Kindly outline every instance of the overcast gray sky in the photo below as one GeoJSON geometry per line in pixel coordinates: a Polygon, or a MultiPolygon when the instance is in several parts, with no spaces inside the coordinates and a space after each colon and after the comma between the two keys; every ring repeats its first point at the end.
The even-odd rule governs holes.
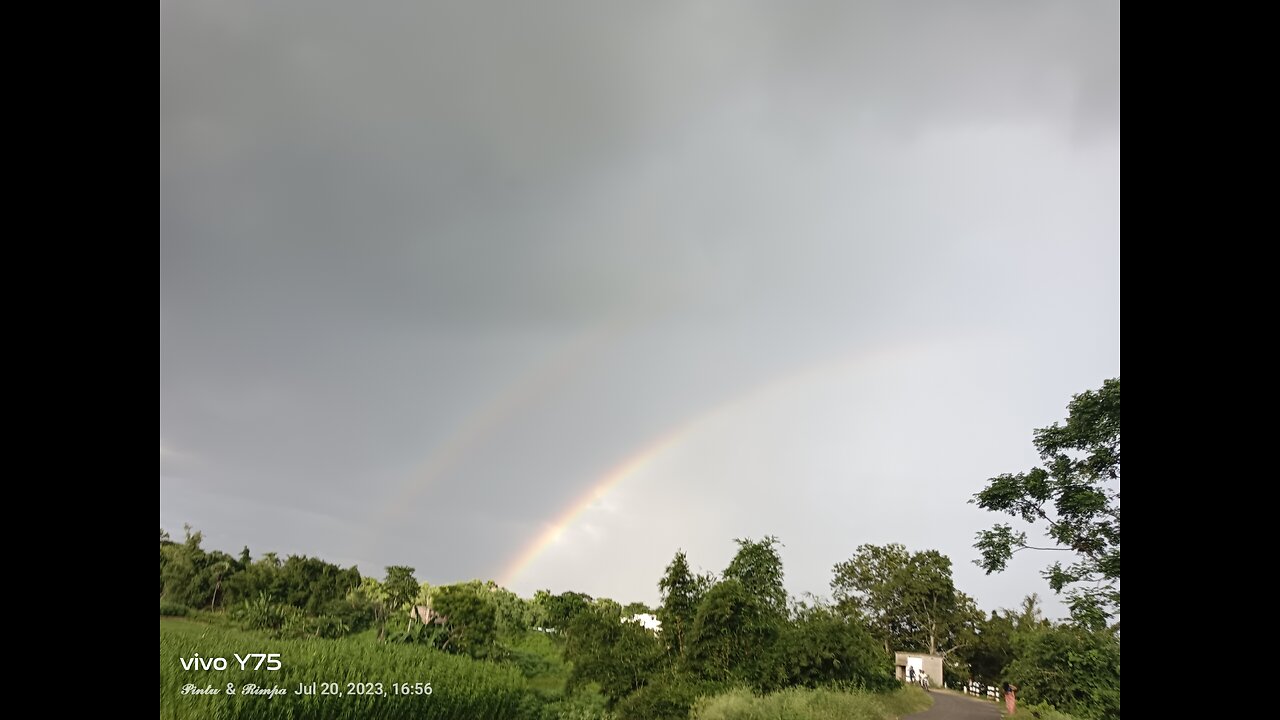
{"type": "Polygon", "coordinates": [[[991,476],[1033,466],[1032,429],[1062,419],[1070,396],[1120,374],[1119,4],[1114,2],[598,2],[478,3],[164,0],[160,9],[160,523],[174,533],[189,521],[217,548],[317,555],[380,576],[387,564],[410,564],[430,583],[495,578],[527,597],[538,587],[655,603],[661,571],[680,547],[696,569],[722,571],[739,537],[780,536],[789,590],[827,594],[832,566],[865,542],[941,550],[954,560],[957,584],[987,608],[1015,606],[1026,593],[1050,594],[1037,573],[1049,559],[1019,556],[1007,574],[988,577],[972,564],[974,533],[1000,519],[965,503],[991,476]]]}

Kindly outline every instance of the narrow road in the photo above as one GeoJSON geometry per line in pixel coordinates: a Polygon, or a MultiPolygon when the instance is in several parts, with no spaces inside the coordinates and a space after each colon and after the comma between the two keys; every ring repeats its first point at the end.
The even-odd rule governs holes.
{"type": "Polygon", "coordinates": [[[933,706],[926,711],[906,716],[903,718],[935,720],[998,720],[1001,716],[1001,705],[946,690],[934,688],[930,693],[934,701],[933,706]]]}

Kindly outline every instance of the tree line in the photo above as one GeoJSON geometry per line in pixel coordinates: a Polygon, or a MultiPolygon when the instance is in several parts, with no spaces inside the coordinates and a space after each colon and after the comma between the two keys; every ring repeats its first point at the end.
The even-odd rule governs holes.
{"type": "Polygon", "coordinates": [[[694,574],[684,551],[678,551],[657,583],[662,600],[656,609],[572,591],[539,590],[528,600],[490,581],[438,586],[418,582],[411,567],[391,566],[381,580],[314,558],[266,554],[257,560],[201,549],[201,533],[188,531],[182,543],[161,535],[161,604],[216,610],[250,629],[281,637],[333,637],[372,629],[383,643],[427,643],[442,651],[501,662],[512,659],[511,647],[526,633],[539,632],[553,638],[571,668],[569,691],[595,683],[611,707],[627,717],[660,717],[725,688],[746,686],[764,694],[790,687],[842,686],[877,691],[895,688],[892,651],[918,651],[943,655],[949,679],[997,684],[1011,678],[1024,688],[1024,700],[1047,703],[1083,718],[1119,717],[1119,631],[1046,621],[1033,594],[1019,609],[982,613],[972,598],[955,588],[950,559],[934,550],[911,552],[901,545],[865,545],[832,569],[832,599],[790,597],[785,590],[779,538],[737,539],[738,550],[723,572],[694,574]],[[657,633],[627,619],[653,611],[663,625],[657,633]]]}

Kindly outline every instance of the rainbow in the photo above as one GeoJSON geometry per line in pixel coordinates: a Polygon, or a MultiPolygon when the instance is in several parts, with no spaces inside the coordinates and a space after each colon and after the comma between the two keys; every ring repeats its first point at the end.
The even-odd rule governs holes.
{"type": "Polygon", "coordinates": [[[434,449],[420,467],[401,488],[376,510],[370,525],[379,526],[400,521],[423,492],[437,484],[441,477],[463,463],[479,445],[505,423],[580,373],[582,369],[624,335],[662,315],[674,306],[674,297],[640,309],[620,312],[610,323],[586,332],[553,355],[541,366],[523,376],[465,419],[461,425],[434,449]]]}
{"type": "Polygon", "coordinates": [[[546,526],[508,565],[502,572],[499,584],[507,588],[547,549],[558,540],[577,518],[602,499],[622,481],[647,465],[669,448],[677,444],[688,432],[684,424],[677,431],[668,433],[616,466],[572,503],[546,526]]]}
{"type": "Polygon", "coordinates": [[[586,363],[603,349],[616,332],[586,334],[568,345],[535,370],[526,374],[470,416],[437,447],[414,475],[415,481],[407,484],[383,506],[383,520],[393,521],[402,516],[422,493],[435,485],[442,476],[462,463],[482,441],[517,414],[556,389],[580,370],[586,363]]]}
{"type": "Polygon", "coordinates": [[[590,508],[602,499],[620,483],[650,464],[665,452],[681,443],[701,426],[724,411],[746,404],[786,386],[800,383],[831,372],[845,371],[878,361],[889,361],[914,350],[910,345],[900,347],[844,354],[837,359],[816,362],[776,377],[752,388],[746,392],[734,395],[692,416],[613,467],[575,499],[508,563],[501,574],[500,585],[509,587],[590,508]]]}
{"type": "Polygon", "coordinates": [[[381,506],[379,521],[393,521],[403,516],[422,493],[436,484],[441,477],[464,462],[481,442],[493,434],[498,428],[581,372],[584,367],[612,345],[622,336],[665,312],[674,303],[671,299],[639,311],[621,314],[607,325],[585,332],[534,370],[525,374],[464,420],[460,426],[433,450],[421,467],[399,491],[381,506]]]}

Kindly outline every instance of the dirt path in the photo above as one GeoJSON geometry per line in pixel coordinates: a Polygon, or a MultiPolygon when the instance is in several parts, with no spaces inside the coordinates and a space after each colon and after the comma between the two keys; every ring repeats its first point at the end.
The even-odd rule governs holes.
{"type": "Polygon", "coordinates": [[[934,720],[998,720],[1001,715],[1001,706],[991,702],[978,699],[941,689],[934,689],[930,692],[935,704],[926,711],[910,715],[904,718],[934,720]]]}

